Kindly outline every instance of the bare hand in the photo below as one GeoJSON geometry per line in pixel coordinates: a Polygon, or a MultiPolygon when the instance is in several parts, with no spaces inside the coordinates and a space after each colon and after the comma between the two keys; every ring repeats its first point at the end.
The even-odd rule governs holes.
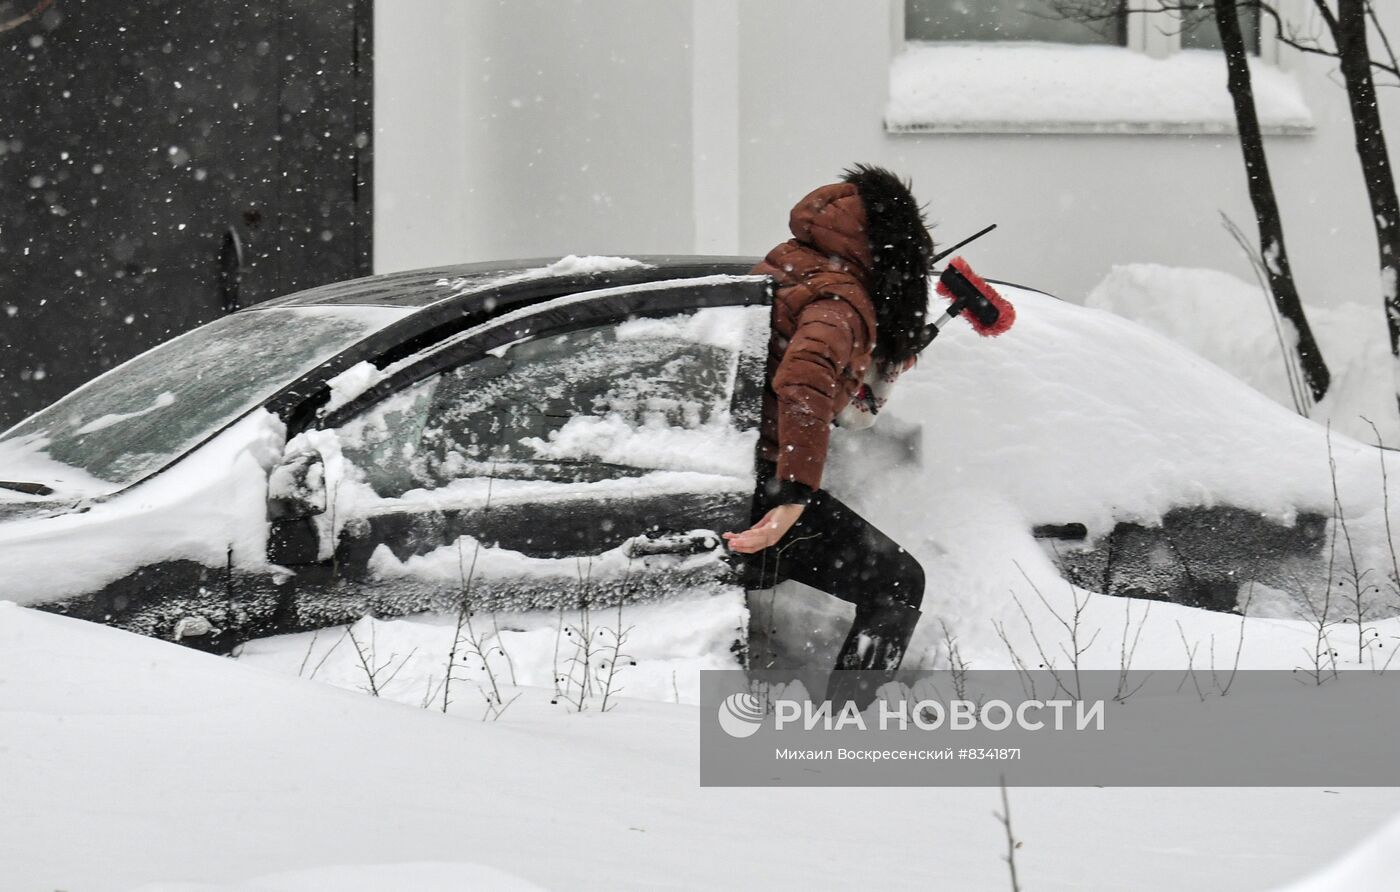
{"type": "Polygon", "coordinates": [[[784,504],[776,507],[769,511],[758,523],[748,530],[739,533],[727,532],[722,534],[732,552],[755,553],[776,544],[796,522],[806,506],[800,504],[784,504]]]}

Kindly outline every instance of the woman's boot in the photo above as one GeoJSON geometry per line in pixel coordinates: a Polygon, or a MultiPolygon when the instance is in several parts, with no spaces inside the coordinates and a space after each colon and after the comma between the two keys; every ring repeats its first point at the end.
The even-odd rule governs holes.
{"type": "Polygon", "coordinates": [[[838,712],[848,702],[855,702],[861,712],[872,703],[879,686],[891,680],[899,667],[921,614],[917,608],[893,599],[883,598],[872,604],[858,606],[852,627],[837,657],[835,669],[828,682],[827,699],[838,712]]]}

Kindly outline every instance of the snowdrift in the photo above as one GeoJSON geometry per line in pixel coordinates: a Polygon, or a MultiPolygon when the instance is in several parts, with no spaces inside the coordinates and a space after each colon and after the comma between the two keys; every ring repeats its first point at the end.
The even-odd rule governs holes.
{"type": "MultiPolygon", "coordinates": [[[[1155,330],[1214,363],[1285,407],[1295,406],[1284,358],[1285,345],[1291,352],[1298,336],[1288,321],[1277,319],[1269,298],[1259,286],[1219,271],[1139,263],[1116,266],[1087,296],[1085,306],[1106,310],[1155,330]]],[[[1400,446],[1400,415],[1395,412],[1394,381],[1382,305],[1355,301],[1337,306],[1305,306],[1306,315],[1332,378],[1328,395],[1309,414],[1315,421],[1367,443],[1375,443],[1378,432],[1387,445],[1400,446]]]]}
{"type": "MultiPolygon", "coordinates": [[[[1008,649],[995,628],[1000,624],[1023,655],[1032,646],[1026,631],[1032,623],[1043,632],[1059,626],[1051,610],[1068,617],[1081,601],[1087,630],[1110,629],[1084,663],[1116,668],[1125,619],[1148,612],[1148,604],[1073,591],[1028,532],[1035,524],[1083,522],[1095,538],[1122,522],[1156,525],[1171,508],[1234,505],[1288,526],[1304,511],[1333,516],[1334,483],[1360,569],[1379,589],[1363,607],[1373,635],[1394,634],[1397,607],[1387,535],[1382,470],[1393,480],[1400,471],[1396,457],[1292,413],[1207,360],[1155,332],[1105,311],[1073,305],[1036,292],[1006,286],[1002,291],[1018,308],[1015,329],[990,342],[955,324],[896,389],[887,412],[901,420],[922,422],[923,466],[891,468],[861,450],[859,435],[834,438],[836,460],[826,485],[907,546],[925,565],[930,585],[914,649],[928,665],[940,665],[948,649],[940,620],[983,667],[1007,665],[1008,649]]],[[[1248,620],[1248,633],[1237,618],[1155,603],[1146,619],[1139,658],[1166,666],[1185,662],[1178,620],[1193,640],[1243,641],[1243,665],[1292,669],[1303,655],[1309,623],[1284,609],[1269,611],[1281,620],[1248,620]]],[[[849,616],[849,611],[809,593],[793,593],[794,611],[805,619],[849,616]]],[[[1378,654],[1351,646],[1349,658],[1364,665],[1378,654]]]]}
{"type": "MultiPolygon", "coordinates": [[[[546,692],[533,689],[498,723],[444,715],[271,673],[121,631],[0,603],[0,885],[7,889],[144,890],[417,889],[809,888],[858,886],[870,878],[870,857],[833,857],[833,852],[897,852],[885,878],[890,887],[988,889],[1006,885],[999,793],[993,789],[699,789],[696,785],[697,716],[691,708],[629,700],[608,714],[565,712],[549,706],[546,692]]],[[[1160,892],[1179,889],[1186,875],[1201,888],[1261,890],[1289,881],[1342,852],[1395,811],[1393,791],[1174,789],[1131,790],[1043,788],[1011,791],[1022,881],[1055,888],[1160,892]]]]}

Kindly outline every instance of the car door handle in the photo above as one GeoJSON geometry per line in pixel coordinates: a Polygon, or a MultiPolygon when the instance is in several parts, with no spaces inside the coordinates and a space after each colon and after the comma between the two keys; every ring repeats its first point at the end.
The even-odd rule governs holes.
{"type": "Polygon", "coordinates": [[[696,530],[682,533],[649,533],[629,539],[625,544],[624,549],[629,558],[634,558],[655,555],[695,555],[717,550],[722,542],[721,537],[712,530],[696,530]]]}
{"type": "Polygon", "coordinates": [[[1074,522],[1062,524],[1046,524],[1034,526],[1032,532],[1035,539],[1058,539],[1070,541],[1084,541],[1088,535],[1087,527],[1082,523],[1074,522]]]}

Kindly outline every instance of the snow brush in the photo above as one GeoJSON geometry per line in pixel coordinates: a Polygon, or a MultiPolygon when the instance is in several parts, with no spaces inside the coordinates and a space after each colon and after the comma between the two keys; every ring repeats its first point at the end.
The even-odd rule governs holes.
{"type": "Polygon", "coordinates": [[[925,327],[920,340],[926,347],[948,322],[960,315],[965,315],[973,329],[983,337],[994,337],[1010,329],[1015,321],[1015,308],[988,283],[972,270],[963,257],[953,259],[940,276],[936,291],[941,296],[950,300],[951,304],[940,318],[925,327]]]}

